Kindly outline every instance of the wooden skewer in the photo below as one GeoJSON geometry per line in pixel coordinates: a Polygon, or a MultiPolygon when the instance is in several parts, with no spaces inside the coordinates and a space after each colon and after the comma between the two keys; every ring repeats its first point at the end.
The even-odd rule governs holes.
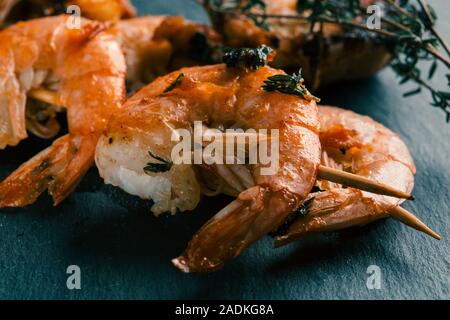
{"type": "Polygon", "coordinates": [[[398,206],[390,210],[390,213],[392,217],[411,227],[428,235],[438,240],[441,240],[441,236],[430,228],[412,213],[405,209],[399,206],[398,206]]]}
{"type": "Polygon", "coordinates": [[[37,100],[50,104],[59,106],[61,105],[61,101],[57,93],[47,89],[41,88],[37,88],[39,89],[34,89],[29,91],[27,94],[31,97],[37,100]]]}
{"type": "Polygon", "coordinates": [[[412,200],[415,198],[412,195],[396,189],[389,186],[361,176],[340,170],[320,165],[318,172],[318,179],[326,180],[341,184],[346,186],[355,188],[369,192],[383,195],[412,200]]]}

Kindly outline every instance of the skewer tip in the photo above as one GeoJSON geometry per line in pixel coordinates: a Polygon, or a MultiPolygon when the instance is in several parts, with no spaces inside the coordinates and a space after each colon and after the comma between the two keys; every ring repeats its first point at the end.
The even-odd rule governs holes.
{"type": "Polygon", "coordinates": [[[412,213],[405,209],[399,206],[398,206],[390,211],[392,217],[415,229],[424,233],[432,237],[437,240],[441,240],[441,236],[429,227],[417,217],[412,213]]]}

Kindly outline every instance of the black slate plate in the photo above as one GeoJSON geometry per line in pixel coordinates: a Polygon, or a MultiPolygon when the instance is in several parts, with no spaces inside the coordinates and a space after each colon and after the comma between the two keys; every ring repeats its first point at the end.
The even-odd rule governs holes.
{"type": "MultiPolygon", "coordinates": [[[[449,213],[450,155],[450,125],[445,123],[442,113],[428,105],[429,98],[426,93],[406,99],[401,96],[406,88],[399,89],[391,71],[387,70],[368,80],[329,88],[320,93],[324,103],[345,106],[360,113],[369,115],[400,134],[410,148],[417,166],[415,194],[416,200],[405,205],[444,237],[440,243],[393,220],[381,221],[366,227],[311,237],[285,248],[272,250],[270,239],[264,239],[222,270],[211,274],[201,275],[184,275],[171,266],[170,259],[180,253],[191,236],[211,215],[229,202],[229,198],[223,197],[202,203],[195,212],[174,217],[155,218],[150,216],[146,203],[102,183],[95,168],[91,169],[78,188],[63,204],[55,208],[48,197],[41,198],[36,204],[24,209],[0,210],[0,298],[61,298],[66,299],[93,298],[122,299],[136,298],[155,299],[182,298],[341,299],[389,299],[393,298],[450,299],[449,213]],[[81,269],[81,290],[69,291],[66,286],[66,267],[77,264],[81,269]],[[379,266],[382,274],[380,290],[370,290],[366,287],[367,269],[371,265],[379,266]]],[[[193,1],[180,0],[135,1],[141,14],[178,14],[203,22],[207,17],[193,1]]],[[[16,148],[0,151],[0,179],[4,177],[21,163],[47,145],[37,139],[29,139],[16,148]]],[[[450,10],[445,0],[434,0],[434,4],[440,16],[439,28],[448,39],[450,28],[450,10]]]]}

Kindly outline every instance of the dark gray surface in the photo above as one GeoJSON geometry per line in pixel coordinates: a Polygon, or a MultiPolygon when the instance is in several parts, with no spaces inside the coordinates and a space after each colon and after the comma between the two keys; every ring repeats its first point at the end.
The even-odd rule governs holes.
{"type": "MultiPolygon", "coordinates": [[[[321,94],[324,103],[346,106],[360,113],[369,115],[400,134],[409,147],[417,165],[416,185],[414,192],[417,200],[404,206],[414,212],[444,237],[440,243],[393,220],[380,221],[369,226],[341,232],[311,237],[286,248],[272,250],[269,239],[262,240],[221,271],[204,275],[188,275],[179,273],[170,263],[170,259],[180,253],[191,236],[207,218],[230,201],[225,197],[202,203],[195,212],[172,217],[153,218],[143,202],[109,186],[103,185],[95,168],[90,171],[76,191],[59,207],[53,208],[48,197],[43,197],[35,204],[25,209],[0,210],[0,298],[60,298],[67,299],[90,298],[136,298],[153,299],[184,298],[339,299],[389,299],[393,298],[450,299],[449,214],[450,210],[449,195],[450,124],[446,124],[442,113],[428,105],[427,93],[407,99],[400,97],[405,88],[399,89],[392,73],[388,69],[374,78],[356,83],[330,88],[321,94]],[[66,288],[66,267],[73,264],[79,265],[82,272],[82,290],[70,291],[66,288]],[[382,272],[382,290],[368,290],[366,286],[366,270],[369,265],[378,265],[382,272]]],[[[206,17],[191,1],[152,1],[135,1],[144,13],[184,14],[190,18],[205,21],[206,17]]],[[[0,151],[0,178],[4,177],[22,162],[45,146],[36,139],[30,139],[16,148],[0,151]]],[[[450,32],[450,11],[446,0],[435,0],[441,20],[438,28],[450,32]]]]}

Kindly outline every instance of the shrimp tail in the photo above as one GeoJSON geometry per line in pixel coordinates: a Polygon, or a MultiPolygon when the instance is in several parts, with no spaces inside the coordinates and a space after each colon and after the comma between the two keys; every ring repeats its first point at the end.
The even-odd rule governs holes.
{"type": "Polygon", "coordinates": [[[80,179],[90,167],[93,162],[95,150],[95,138],[75,136],[68,134],[57,139],[52,145],[35,156],[26,162],[0,183],[0,208],[5,207],[21,207],[32,204],[46,189],[52,197],[55,205],[59,204],[76,186],[80,179]]]}
{"type": "Polygon", "coordinates": [[[440,235],[433,231],[422,221],[401,207],[394,205],[389,209],[376,204],[374,200],[367,197],[363,197],[361,191],[350,188],[338,190],[330,190],[313,194],[314,199],[311,207],[306,216],[297,219],[290,227],[285,234],[278,236],[275,240],[274,247],[280,247],[288,244],[306,235],[313,233],[341,230],[347,228],[366,225],[376,220],[393,216],[407,225],[427,234],[440,241],[440,235]]]}
{"type": "Polygon", "coordinates": [[[232,202],[219,212],[202,227],[192,239],[184,253],[171,261],[182,272],[207,272],[219,269],[228,261],[239,255],[242,251],[257,240],[277,227],[292,210],[296,203],[288,193],[281,191],[272,193],[265,187],[257,186],[246,190],[239,195],[238,199],[232,202]]]}

